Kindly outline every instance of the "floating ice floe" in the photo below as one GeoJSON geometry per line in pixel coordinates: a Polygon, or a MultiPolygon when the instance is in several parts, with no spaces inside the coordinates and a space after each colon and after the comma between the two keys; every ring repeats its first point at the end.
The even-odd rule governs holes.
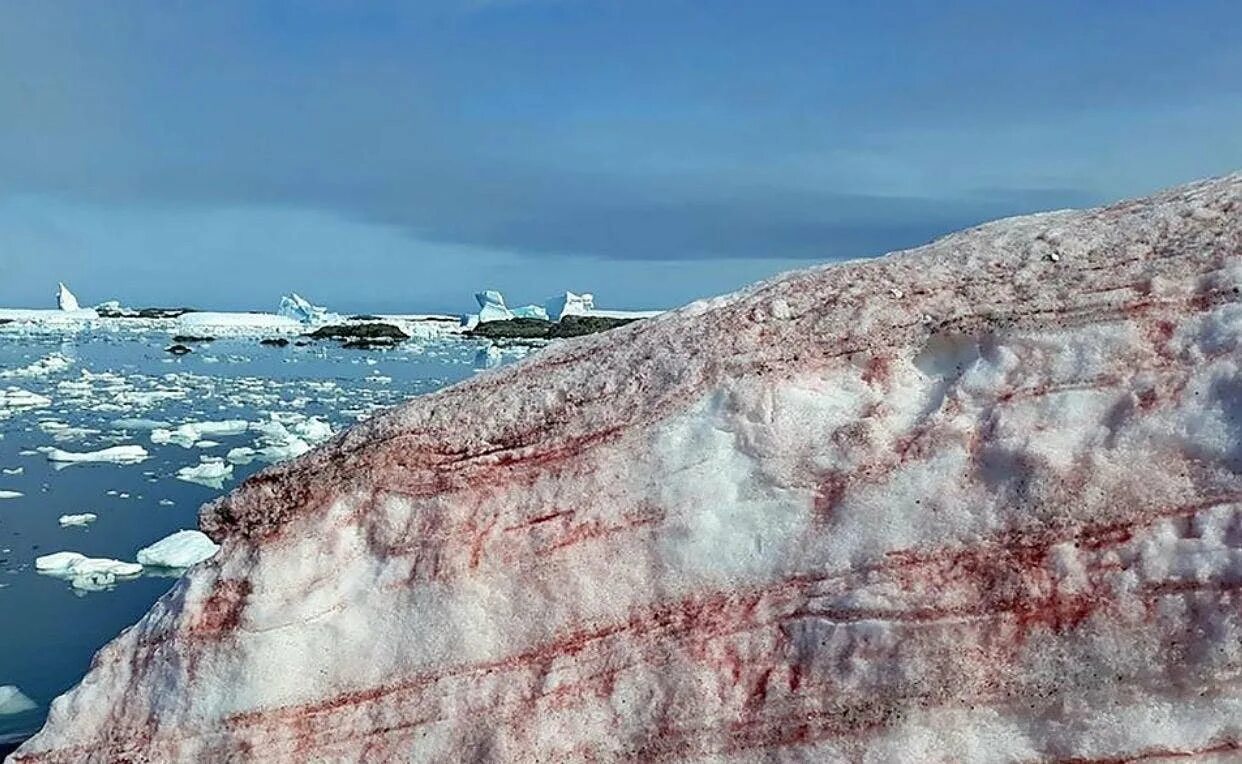
{"type": "Polygon", "coordinates": [[[219,547],[205,534],[196,530],[180,530],[140,550],[136,556],[137,561],[144,566],[168,568],[186,568],[208,559],[215,554],[219,547]]]}
{"type": "Polygon", "coordinates": [[[159,444],[172,443],[187,448],[195,446],[207,436],[216,437],[226,437],[244,434],[249,428],[249,423],[244,420],[226,420],[222,421],[191,422],[183,424],[171,430],[163,428],[156,428],[151,431],[150,437],[153,443],[159,444]]]}
{"type": "Polygon", "coordinates": [[[49,398],[17,387],[10,387],[0,391],[0,408],[40,408],[50,406],[53,401],[49,398]]]}
{"type": "Polygon", "coordinates": [[[97,515],[93,513],[82,513],[80,514],[68,514],[62,515],[58,518],[58,522],[61,527],[83,527],[93,522],[97,519],[97,515]]]}
{"type": "Polygon", "coordinates": [[[218,489],[222,487],[224,481],[232,476],[234,466],[217,457],[210,457],[204,456],[198,465],[180,468],[176,474],[177,479],[218,489]]]}
{"type": "Polygon", "coordinates": [[[76,297],[66,286],[63,282],[58,282],[57,303],[60,311],[75,312],[81,310],[79,303],[76,297]]]}
{"type": "Polygon", "coordinates": [[[21,492],[10,490],[0,490],[0,499],[11,499],[20,498],[25,495],[21,492]]]}
{"type": "Polygon", "coordinates": [[[1,685],[0,690],[0,716],[21,714],[39,707],[15,685],[1,685]]]}
{"type": "Polygon", "coordinates": [[[77,463],[94,463],[98,462],[124,464],[131,464],[140,462],[148,458],[149,454],[141,445],[121,445],[88,452],[72,452],[54,448],[44,449],[49,461],[66,464],[77,463]]]}
{"type": "Polygon", "coordinates": [[[142,565],[108,558],[91,558],[77,552],[63,551],[38,557],[35,562],[35,568],[37,572],[66,580],[76,589],[89,591],[107,588],[117,581],[135,577],[142,572],[142,565]]]}
{"type": "Polygon", "coordinates": [[[73,363],[72,359],[62,353],[53,353],[24,367],[0,371],[0,378],[29,377],[42,377],[65,370],[73,363]]]}

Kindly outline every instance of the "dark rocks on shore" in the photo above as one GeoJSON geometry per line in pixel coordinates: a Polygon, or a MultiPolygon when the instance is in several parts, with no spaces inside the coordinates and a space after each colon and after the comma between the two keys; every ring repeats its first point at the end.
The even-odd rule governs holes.
{"type": "Polygon", "coordinates": [[[165,349],[166,351],[175,355],[184,355],[193,352],[191,348],[183,344],[174,344],[165,349]]]}
{"type": "Polygon", "coordinates": [[[282,347],[287,347],[291,342],[285,338],[266,338],[261,340],[260,339],[260,344],[265,346],[282,347]]]}
{"type": "Polygon", "coordinates": [[[574,337],[606,331],[632,322],[639,319],[592,316],[571,316],[563,317],[559,322],[552,322],[540,319],[520,318],[482,323],[466,333],[467,337],[490,339],[552,339],[574,337]]]}
{"type": "Polygon", "coordinates": [[[386,349],[395,347],[402,341],[388,338],[375,338],[373,339],[355,339],[344,342],[341,346],[344,349],[362,349],[366,350],[375,349],[386,349]]]}
{"type": "Polygon", "coordinates": [[[216,338],[212,336],[179,335],[176,335],[172,338],[174,343],[182,343],[213,342],[216,338]]]}
{"type": "Polygon", "coordinates": [[[340,324],[321,327],[306,336],[316,339],[335,339],[349,341],[387,341],[391,343],[399,342],[409,339],[408,335],[398,327],[391,324],[376,322],[353,324],[340,324]]]}

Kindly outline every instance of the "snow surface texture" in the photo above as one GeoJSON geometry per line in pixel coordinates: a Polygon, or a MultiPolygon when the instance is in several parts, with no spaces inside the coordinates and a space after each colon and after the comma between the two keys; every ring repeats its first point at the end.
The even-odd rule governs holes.
{"type": "Polygon", "coordinates": [[[18,761],[144,760],[697,761],[1116,761],[1187,756],[1236,757],[1242,749],[1242,609],[1242,175],[1095,210],[1031,216],[984,225],[903,254],[804,271],[609,332],[565,342],[365,422],[295,461],[265,470],[202,512],[201,525],[222,547],[97,656],[87,679],[52,704],[48,725],[13,757],[18,761]]]}

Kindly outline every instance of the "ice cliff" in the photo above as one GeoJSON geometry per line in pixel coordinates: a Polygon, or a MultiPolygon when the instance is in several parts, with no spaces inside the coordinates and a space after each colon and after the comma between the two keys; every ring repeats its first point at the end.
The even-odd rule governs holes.
{"type": "Polygon", "coordinates": [[[1095,210],[1037,215],[984,225],[901,254],[803,271],[610,332],[567,342],[359,425],[298,460],[266,470],[202,512],[201,525],[222,547],[97,656],[84,682],[54,703],[45,729],[15,754],[15,761],[145,760],[694,761],[1114,761],[1242,754],[1242,174],[1095,210]]]}

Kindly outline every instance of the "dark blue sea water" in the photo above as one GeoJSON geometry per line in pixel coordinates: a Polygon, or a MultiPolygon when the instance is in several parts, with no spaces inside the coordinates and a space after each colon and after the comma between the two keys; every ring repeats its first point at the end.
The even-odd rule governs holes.
{"type": "Polygon", "coordinates": [[[274,415],[291,421],[313,416],[341,429],[380,409],[473,375],[479,344],[454,338],[408,343],[400,349],[380,351],[345,350],[332,343],[282,348],[261,347],[256,339],[216,340],[179,359],[164,351],[170,336],[161,332],[95,332],[66,337],[0,334],[0,380],[0,389],[17,388],[51,399],[48,405],[25,407],[0,406],[0,485],[0,490],[21,492],[21,498],[0,499],[0,686],[15,685],[38,706],[20,714],[0,714],[0,744],[30,735],[41,725],[49,702],[81,679],[95,651],[142,615],[172,584],[170,577],[148,573],[101,591],[78,591],[67,581],[34,572],[35,557],[62,550],[132,561],[137,550],[177,530],[196,527],[196,509],[265,465],[236,465],[232,477],[220,489],[176,479],[177,469],[197,464],[202,455],[224,456],[233,447],[257,445],[258,433],[215,438],[219,445],[202,448],[152,442],[149,426],[116,420],[142,418],[176,425],[187,422],[237,419],[262,423],[274,415]],[[139,444],[151,453],[139,464],[86,464],[57,468],[39,448],[88,451],[121,444],[139,444]],[[58,516],[90,512],[99,518],[84,528],[60,528],[58,516]],[[24,367],[48,357],[54,370],[44,375],[24,367]]]}

